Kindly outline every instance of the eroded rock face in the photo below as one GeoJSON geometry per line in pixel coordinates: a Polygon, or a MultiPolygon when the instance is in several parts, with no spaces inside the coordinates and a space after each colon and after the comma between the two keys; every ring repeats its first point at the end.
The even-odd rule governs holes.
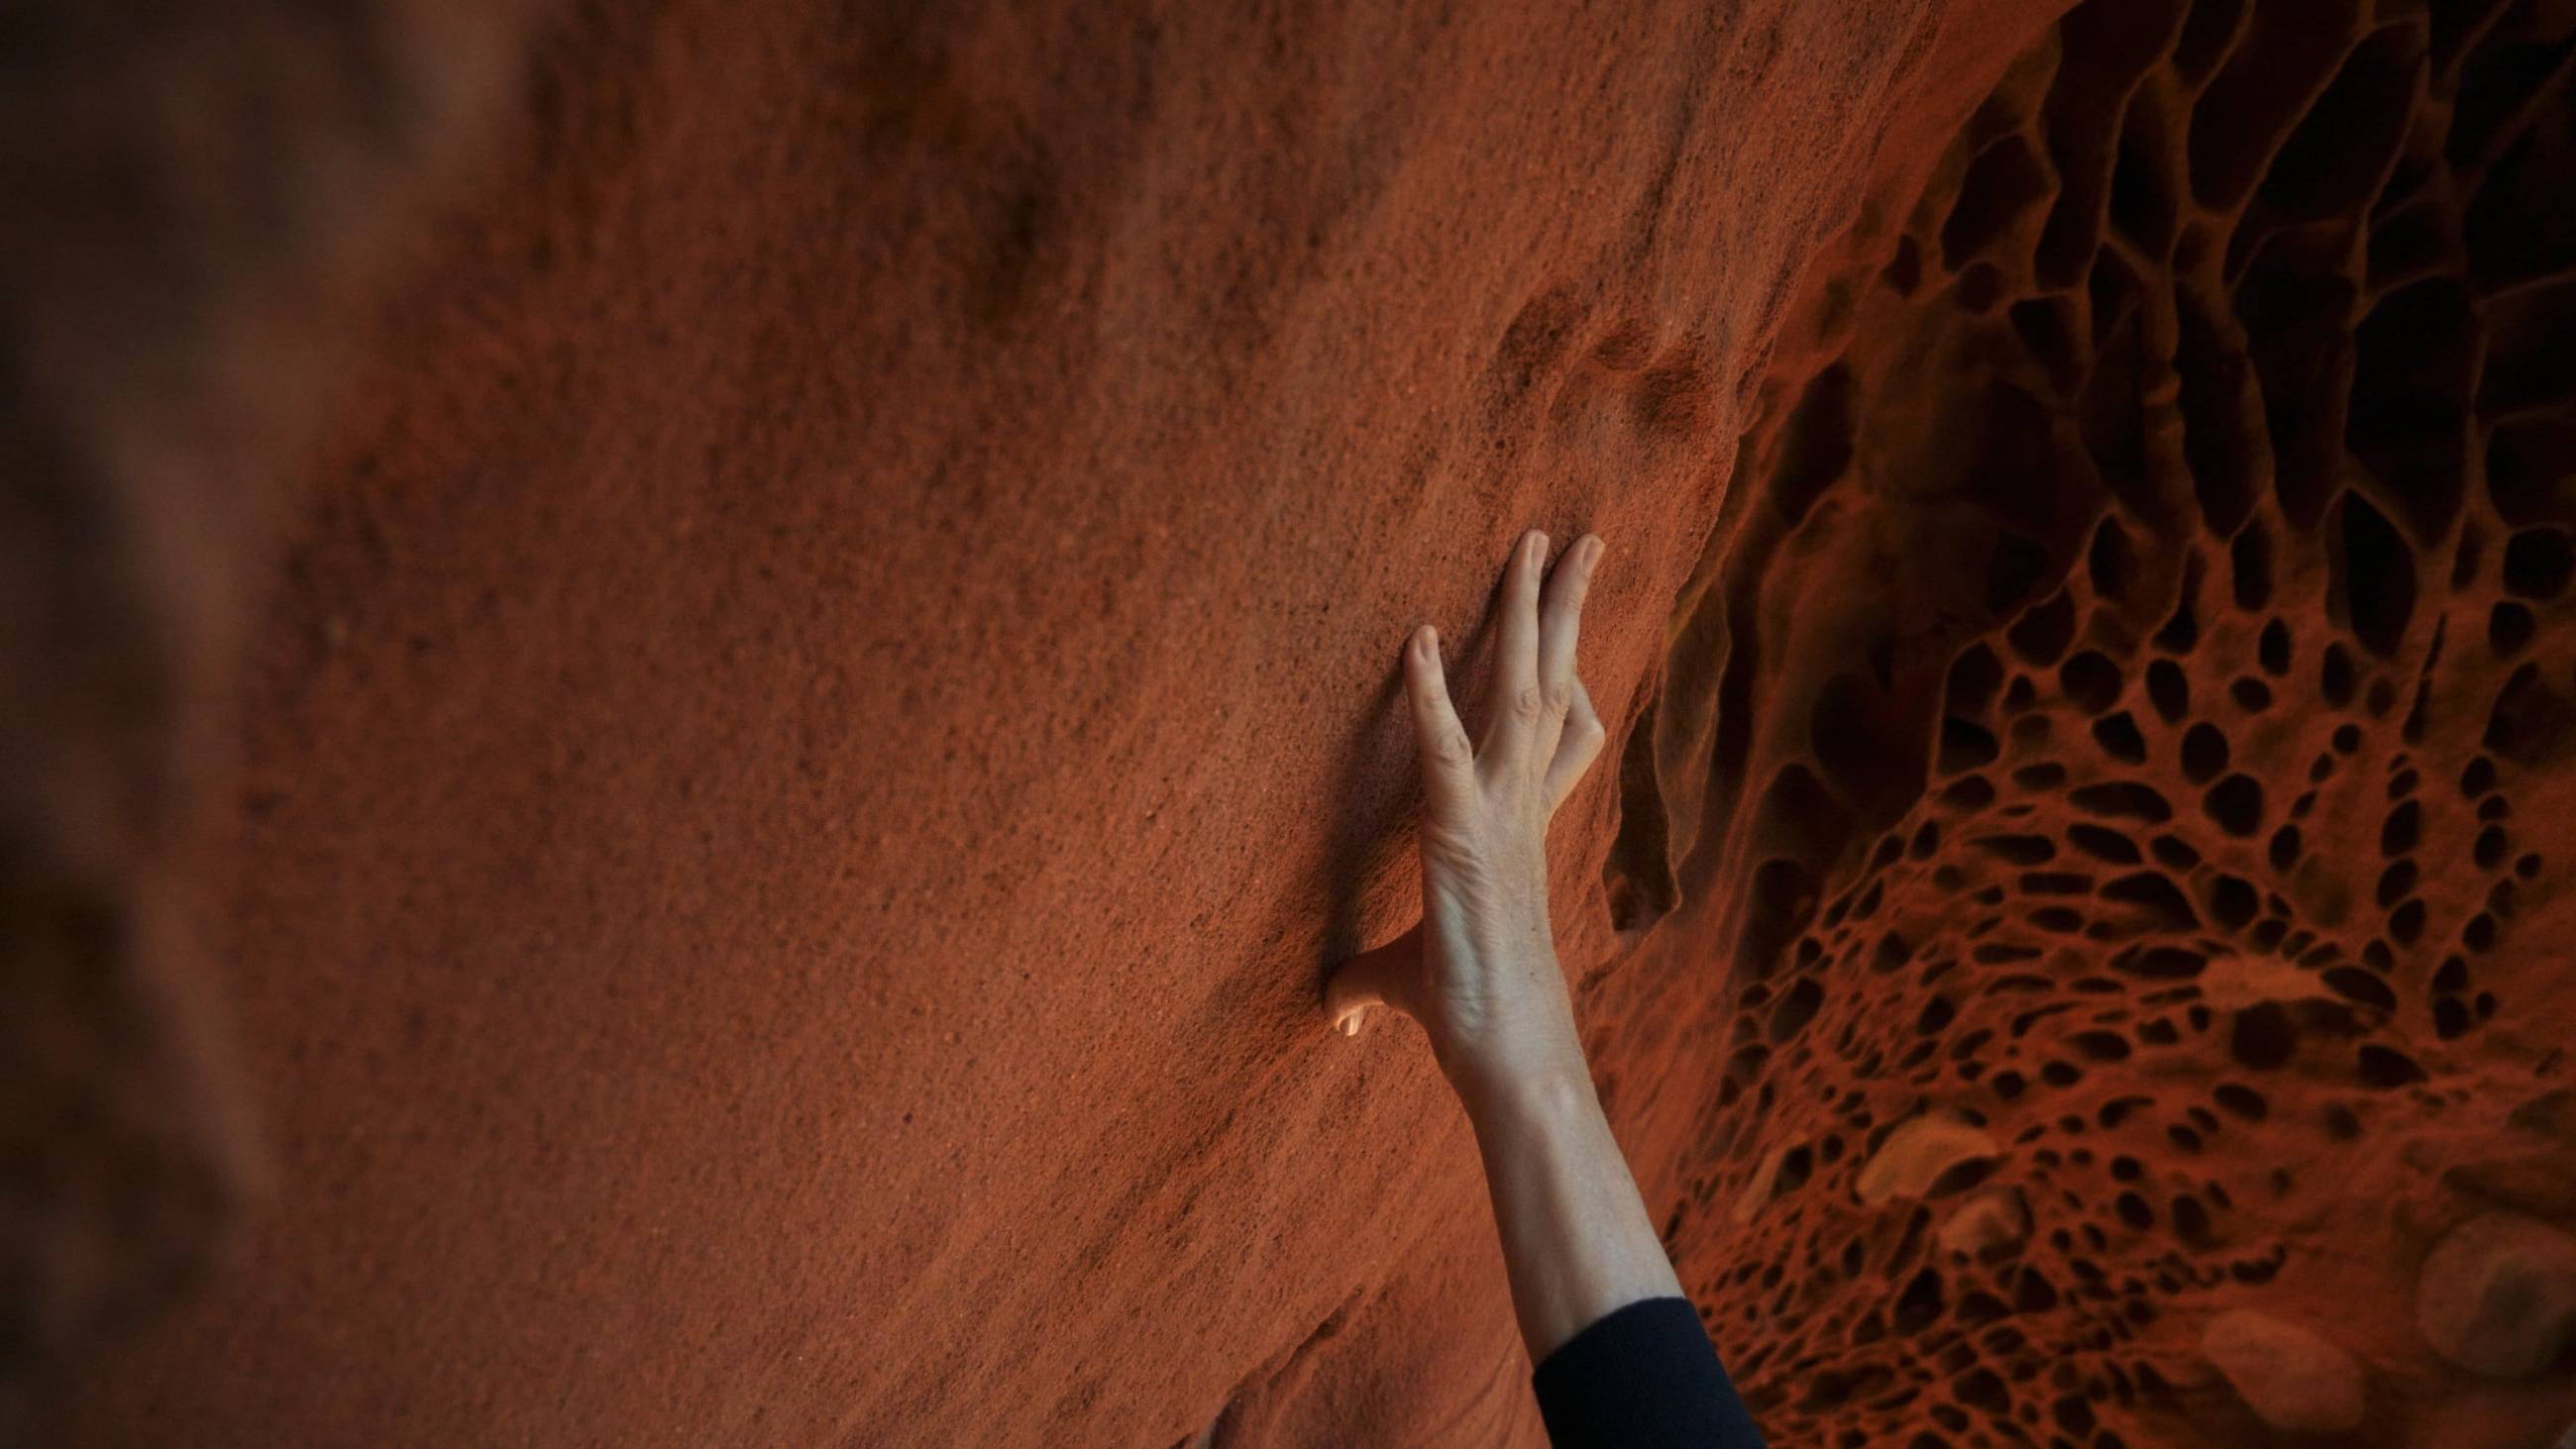
{"type": "Polygon", "coordinates": [[[2444,1236],[2424,1260],[2416,1298],[2417,1321],[2426,1340],[2447,1360],[2478,1375],[2518,1380],[2551,1370],[2568,1371],[2576,1344],[2576,1235],[2515,1212],[2486,1212],[2464,1221],[2444,1236]]]}
{"type": "Polygon", "coordinates": [[[1934,1237],[1937,1245],[1942,1251],[1968,1258],[1981,1258],[2015,1249],[2028,1237],[2031,1216],[2017,1189],[1989,1187],[1971,1195],[1950,1211],[1934,1237]]]}
{"type": "MultiPolygon", "coordinates": [[[[1317,1008],[1323,969],[1418,912],[1397,649],[1424,619],[1467,647],[1456,676],[1473,691],[1497,560],[1523,527],[1602,531],[1618,551],[1586,632],[1591,692],[1623,729],[1652,694],[1667,621],[1715,512],[1757,361],[1817,243],[1849,219],[1871,163],[1916,106],[1958,103],[2053,14],[2052,4],[1478,6],[727,3],[545,6],[484,165],[398,248],[407,270],[362,306],[316,441],[254,460],[286,506],[268,521],[211,493],[154,496],[239,571],[237,647],[179,651],[241,738],[203,785],[214,820],[180,866],[278,1188],[228,1239],[228,1268],[92,1376],[57,1441],[1176,1443],[1222,1420],[1230,1442],[1537,1442],[1472,1142],[1414,1034],[1330,1035],[1317,1008]]],[[[1559,818],[1566,959],[1590,970],[1613,959],[1602,877],[1620,780],[1605,767],[1559,818]]],[[[225,375],[300,396],[283,350],[215,343],[225,375]]],[[[393,136],[437,119],[400,85],[354,86],[393,136]]],[[[448,56],[378,36],[359,0],[343,58],[448,56]]],[[[302,239],[293,183],[254,218],[302,239]]]]}
{"type": "MultiPolygon", "coordinates": [[[[843,1442],[1538,1442],[1471,1143],[1410,1032],[1330,1038],[1313,1006],[1321,967],[1413,914],[1394,646],[1423,617],[1471,644],[1503,546],[1524,524],[1603,531],[1616,551],[1587,625],[1586,674],[1619,743],[1556,825],[1559,931],[1604,1093],[1687,1285],[1778,1444],[2237,1444],[2348,1427],[2358,1397],[2390,1443],[2538,1442],[2576,1416],[2576,1385],[2495,1296],[2575,1226],[2564,871],[2576,778],[2569,58],[2576,18],[2553,4],[2128,0],[1976,4],[1404,8],[758,7],[683,3],[567,10],[543,28],[500,151],[374,312],[290,525],[226,527],[137,484],[267,621],[235,650],[166,596],[122,658],[185,662],[202,698],[239,696],[246,743],[188,871],[280,1181],[224,1275],[88,1381],[67,1437],[94,1442],[658,1439],[843,1442]],[[2463,1223],[2529,1223],[2503,1252],[2463,1223]]],[[[100,1181],[232,1187],[159,1079],[113,1055],[76,1058],[83,1082],[145,1082],[100,1181]]],[[[46,976],[21,910],[12,979],[103,982],[81,1023],[124,1011],[145,956],[46,976]]],[[[105,771],[133,790],[186,730],[176,705],[105,771]]],[[[11,1241],[22,1261],[126,1220],[115,1203],[11,1241]]],[[[111,850],[88,890],[115,917],[145,877],[111,850]]],[[[218,1212],[192,1210],[167,1238],[197,1262],[218,1212]]],[[[132,566],[61,553],[65,588],[132,566]]]]}
{"type": "MultiPolygon", "coordinates": [[[[2576,214],[2563,181],[2576,161],[2575,16],[2563,7],[2099,3],[2021,54],[1921,184],[1901,177],[1813,280],[1779,348],[1695,597],[1682,607],[1650,757],[1664,812],[1630,816],[1613,866],[1651,939],[1708,897],[1746,984],[1703,1039],[1723,1063],[1703,1108],[1666,1093],[1640,1111],[1725,1153],[1681,1174],[1670,1238],[1773,1434],[1790,1443],[1879,1443],[2056,1434],[2069,1442],[2238,1443],[2269,1429],[2348,1432],[2362,1413],[2364,1360],[2402,1397],[2486,1414],[2488,1391],[2456,1369],[2546,1381],[2509,1434],[2542,1443],[2576,1413],[2564,1351],[2565,1049],[2576,1014],[2563,969],[2576,690],[2570,582],[2576,460],[2576,214]],[[1936,1186],[1889,1195],[1874,1166],[1933,1120],[1968,1122],[2000,1144],[1984,1189],[2014,1188],[2032,1215],[2027,1245],[1981,1262],[1939,1241],[1959,1205],[1936,1186]],[[1697,1215],[1782,1150],[1814,1170],[1774,1176],[1741,1227],[1697,1215]]],[[[2442,1409],[2387,1414],[2375,1442],[2442,1443],[2442,1409]]]]}
{"type": "Polygon", "coordinates": [[[2364,1422],[2367,1388],[2361,1366],[2351,1355],[2314,1330],[2255,1310],[2237,1309],[2218,1314],[2203,1331],[2202,1348],[2210,1361],[2267,1426],[2289,1434],[2350,1434],[2364,1422]]]}
{"type": "Polygon", "coordinates": [[[1864,1205],[1877,1205],[1897,1197],[1918,1199],[1935,1194],[1962,1177],[1980,1176],[1991,1167],[1998,1144],[1989,1132],[1962,1116],[1931,1113],[1898,1126],[1854,1176],[1853,1190],[1864,1205]]]}
{"type": "Polygon", "coordinates": [[[17,1442],[44,1389],[204,1275],[265,1177],[219,991],[206,977],[196,829],[233,760],[232,696],[252,591],[266,586],[293,444],[326,406],[332,316],[380,282],[383,243],[421,219],[415,204],[467,147],[507,78],[492,62],[518,44],[519,0],[315,5],[247,0],[221,6],[107,4],[17,10],[0,19],[0,1441],[17,1442]]]}

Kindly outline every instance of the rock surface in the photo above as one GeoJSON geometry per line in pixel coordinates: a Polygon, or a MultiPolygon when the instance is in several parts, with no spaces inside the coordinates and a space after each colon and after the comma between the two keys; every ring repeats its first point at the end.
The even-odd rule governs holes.
{"type": "Polygon", "coordinates": [[[2359,1363],[2350,1354],[2311,1329],[2255,1310],[2239,1309],[2218,1314],[2204,1329],[2201,1348],[2211,1362],[2268,1427],[2294,1434],[2349,1434],[2361,1425],[2366,1407],[2366,1383],[2359,1363]]]}
{"type": "Polygon", "coordinates": [[[1931,1114],[1910,1120],[1896,1128],[1861,1167],[1852,1188],[1862,1204],[1875,1207],[1897,1197],[1920,1198],[1931,1195],[1946,1178],[1963,1169],[1978,1170],[1990,1165],[1999,1145],[1992,1135],[1968,1120],[1949,1114],[1931,1114]]]}
{"type": "MultiPolygon", "coordinates": [[[[1476,658],[1496,561],[1524,525],[1611,540],[1584,652],[1613,747],[1555,826],[1557,923],[1597,1074],[1685,1283],[1775,1443],[2244,1443],[2179,1365],[2211,1350],[2256,1413],[2340,1414],[2336,1373],[2261,1374],[2285,1324],[2321,1323],[2404,1397],[2388,1442],[2456,1423],[2539,1444],[2576,1415],[2565,1374],[2501,1400],[2409,1312],[2445,1224],[2567,1162],[2566,822],[2576,810],[2576,382],[2563,341],[2576,317],[2576,19],[2562,5],[2253,0],[1500,7],[673,4],[467,12],[484,86],[371,72],[420,18],[387,2],[337,38],[298,6],[246,31],[360,99],[299,114],[335,190],[273,177],[236,203],[239,246],[170,263],[163,213],[9,212],[15,334],[0,429],[42,482],[7,484],[29,597],[10,624],[11,1007],[65,1051],[10,1139],[10,1268],[52,1284],[9,1382],[23,1389],[222,1249],[212,1278],[85,1368],[54,1437],[73,1443],[471,1442],[1541,1443],[1469,1136],[1410,1030],[1331,1036],[1316,1006],[1326,965],[1410,922],[1410,763],[1393,685],[1396,646],[1424,618],[1476,658]],[[189,306],[99,308],[167,274],[189,306]],[[246,1106],[273,1172],[233,1142],[224,1103],[246,1106]],[[1913,1151],[1934,1122],[1979,1151],[1913,1151]]],[[[150,152],[173,177],[276,120],[274,103],[150,152]]],[[[107,47],[55,37],[27,67],[73,84],[107,47]]],[[[160,114],[106,85],[96,135],[160,114]]]]}
{"type": "Polygon", "coordinates": [[[2018,1191],[2010,1188],[1986,1188],[1972,1194],[1947,1216],[1935,1236],[1940,1249],[1967,1257],[1981,1257],[2018,1246],[2028,1237],[2030,1214],[2018,1191]]]}
{"type": "Polygon", "coordinates": [[[2483,1213],[2464,1222],[2444,1236],[2424,1261],[2416,1299],[2417,1321],[2425,1337],[2443,1357],[2473,1373],[2492,1378],[2520,1379],[2553,1369],[2563,1373],[2576,1366],[2576,1236],[2517,1213],[2483,1213]]]}

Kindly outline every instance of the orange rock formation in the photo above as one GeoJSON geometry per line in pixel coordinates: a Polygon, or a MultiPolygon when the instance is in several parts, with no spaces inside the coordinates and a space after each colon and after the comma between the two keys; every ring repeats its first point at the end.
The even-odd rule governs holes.
{"type": "Polygon", "coordinates": [[[1678,1166],[1672,1247],[1775,1436],[1792,1443],[1979,1442],[2549,1444],[2576,1414],[2576,1104],[2564,1055],[2576,1009],[2559,971],[2576,679],[2569,601],[2576,257],[2568,72],[2576,15],[2542,8],[2097,4],[2018,56],[1924,182],[1891,188],[1813,275],[1775,353],[1708,558],[1679,612],[1651,746],[1632,736],[1630,804],[1614,871],[1637,915],[1714,907],[1687,935],[1733,985],[1646,984],[1603,1017],[1668,1016],[1675,1046],[1627,1068],[1650,1139],[1711,1152],[1678,1166]]]}
{"type": "Polygon", "coordinates": [[[1467,1131],[1410,1029],[1331,1036],[1316,1001],[1329,963],[1406,925],[1414,892],[1396,646],[1424,618],[1473,649],[1497,559],[1525,525],[1612,541],[1584,649],[1614,751],[1557,821],[1559,939],[1612,1116],[1713,1334],[1779,1445],[2546,1444],[2576,1416],[2576,998],[2563,980],[2576,740],[2575,14],[2565,4],[2243,0],[1535,7],[645,6],[279,4],[211,31],[165,16],[28,22],[11,130],[5,254],[9,722],[8,1416],[76,1442],[1447,1443],[1541,1443],[1467,1131]]]}

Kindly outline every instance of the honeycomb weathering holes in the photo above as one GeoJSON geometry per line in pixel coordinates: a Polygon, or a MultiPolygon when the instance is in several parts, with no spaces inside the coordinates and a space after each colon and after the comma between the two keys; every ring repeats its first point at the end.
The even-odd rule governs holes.
{"type": "MultiPolygon", "coordinates": [[[[1828,355],[1781,355],[1738,463],[1781,527],[1724,531],[1710,543],[1730,587],[1692,605],[1741,630],[1756,609],[1780,621],[1719,702],[1743,766],[1667,783],[1706,792],[1702,821],[1752,814],[1705,889],[1742,904],[1746,966],[1795,959],[1797,980],[1733,1016],[1729,1100],[1761,1102],[1718,1174],[1741,1185],[1770,1161],[1763,1201],[1721,1232],[1681,1218],[1676,1252],[1771,1433],[1801,1442],[1948,1444],[2053,1431],[2069,1442],[2228,1442],[2327,1423],[2430,1380],[2403,1364],[2484,1353],[2496,1326],[2441,1321],[2437,1340],[2353,1328],[2354,1307],[2403,1323],[2425,1260],[2368,1202],[2399,1197],[2432,1223],[2471,1211],[2456,1182],[2510,1180],[2479,1163],[2543,1149],[2503,1120],[2545,1088],[2466,1089],[2565,1070],[2518,1033],[2563,1039],[2576,1008],[2528,945],[2567,928],[2548,848],[2524,849],[2526,809],[2549,811],[2535,844],[2576,806],[2576,483],[2576,227],[2544,178],[2568,172],[2575,23],[2547,6],[2445,5],[2380,18],[2361,5],[2092,0],[2011,69],[1919,196],[1889,198],[1902,233],[1823,264],[1806,301],[1847,317],[1828,355]],[[2401,1167],[2371,1144],[2437,1124],[2448,1174],[2401,1167]],[[2242,1381],[2255,1351],[2308,1355],[2299,1395],[2242,1381]],[[1908,619],[1862,675],[1829,641],[1878,636],[1891,610],[1908,619]],[[1853,569],[1817,591],[1802,567],[1853,569]]],[[[2559,1196],[2508,1247],[2519,1269],[2576,1245],[2559,1196]]],[[[2534,1331],[2576,1343],[2575,1296],[2547,1300],[2534,1331]]],[[[2549,1160],[2576,1172],[2576,1131],[2561,1131],[2549,1160]]]]}

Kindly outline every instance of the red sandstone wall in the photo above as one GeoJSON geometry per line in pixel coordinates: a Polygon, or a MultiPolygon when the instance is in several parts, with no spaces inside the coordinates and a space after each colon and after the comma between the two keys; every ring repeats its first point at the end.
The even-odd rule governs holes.
{"type": "Polygon", "coordinates": [[[1772,1433],[1789,1442],[2552,1444],[2576,1408],[2576,1130],[2565,1050],[2576,1015],[2563,975],[2576,637],[2568,622],[2576,419],[2567,348],[2576,223],[2568,192],[2576,16],[2543,8],[2093,4],[2016,59],[1926,179],[1882,177],[1863,221],[1817,269],[1781,338],[1706,561],[1681,605],[1651,746],[1631,745],[1637,778],[1612,874],[1641,916],[1678,897],[1639,953],[1597,1005],[1603,1019],[1669,1022],[1670,1037],[1623,1053],[1638,1136],[1714,1154],[1675,1153],[1669,1241],[1772,1433]]]}
{"type": "Polygon", "coordinates": [[[543,22],[483,164],[396,251],[295,477],[238,679],[203,705],[244,730],[185,878],[273,1174],[206,1288],[93,1364],[69,1426],[82,1442],[521,1441],[1241,1444],[1538,1442],[1468,1134],[1406,1029],[1333,1038],[1312,1006],[1324,965],[1405,925],[1413,887],[1392,650],[1417,618],[1470,638],[1503,546],[1528,523],[1612,540],[1584,659],[1617,752],[1559,819],[1560,937],[1613,1114],[1689,1285],[1779,1443],[2257,1443],[2303,1426],[2391,1444],[2543,1443],[2575,1413],[2576,1227],[2556,945],[2571,679],[2566,298],[2567,25],[2541,6],[2305,10],[2098,1],[2055,29],[2055,6],[1626,6],[1581,16],[1322,4],[1283,18],[982,6],[913,21],[815,6],[572,8],[543,22]]]}

